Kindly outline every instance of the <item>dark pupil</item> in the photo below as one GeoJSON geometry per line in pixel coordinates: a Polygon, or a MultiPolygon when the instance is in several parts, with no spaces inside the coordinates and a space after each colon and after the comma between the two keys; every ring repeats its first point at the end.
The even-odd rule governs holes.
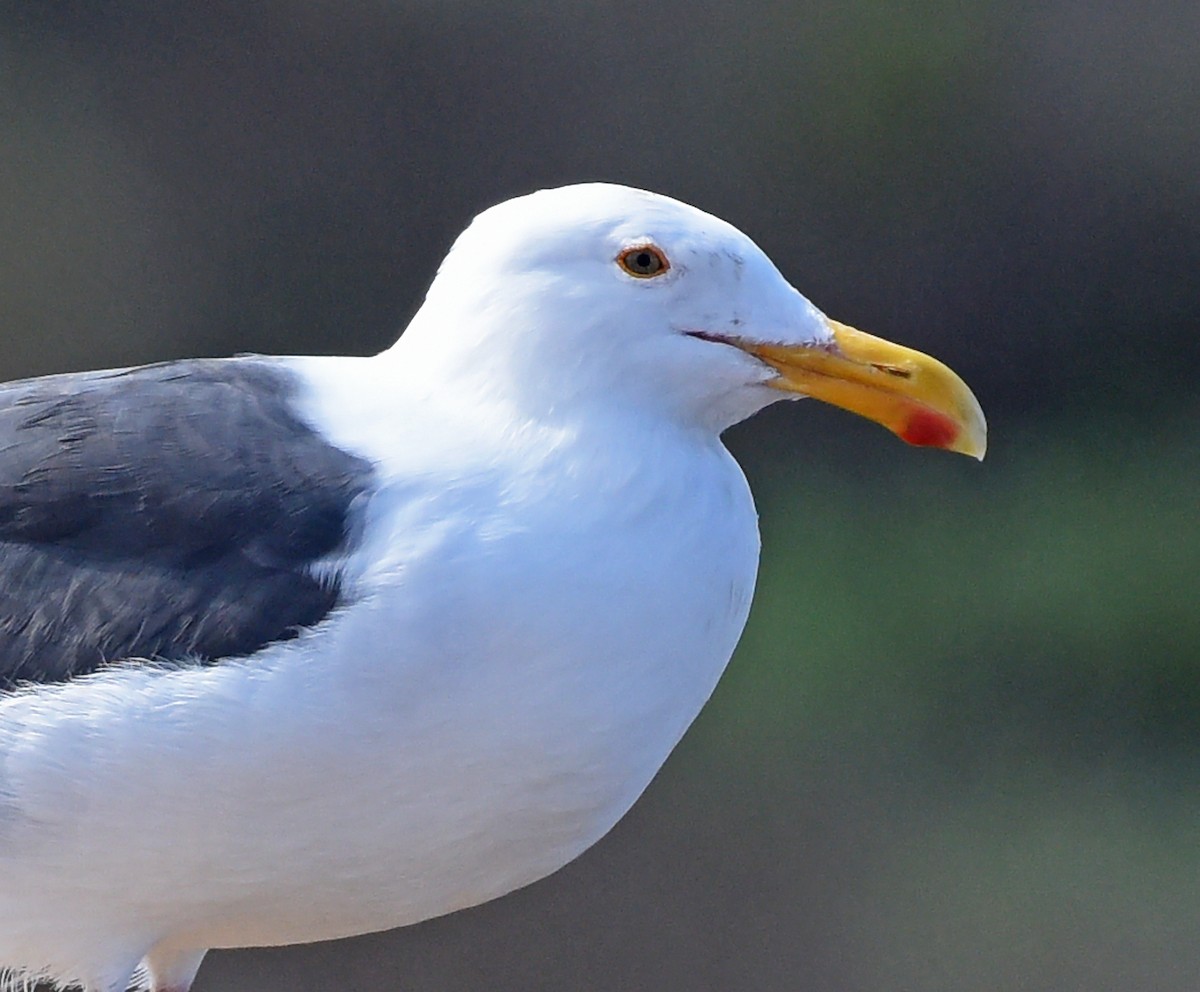
{"type": "Polygon", "coordinates": [[[651,253],[647,251],[643,251],[634,256],[634,264],[636,269],[641,272],[648,273],[656,270],[657,266],[655,256],[651,253]]]}

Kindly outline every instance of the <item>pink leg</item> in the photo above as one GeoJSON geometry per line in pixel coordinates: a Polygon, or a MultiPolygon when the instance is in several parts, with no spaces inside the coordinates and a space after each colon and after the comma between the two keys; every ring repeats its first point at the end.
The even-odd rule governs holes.
{"type": "Polygon", "coordinates": [[[147,955],[144,961],[152,992],[189,992],[206,950],[188,950],[173,948],[159,944],[147,955]]]}

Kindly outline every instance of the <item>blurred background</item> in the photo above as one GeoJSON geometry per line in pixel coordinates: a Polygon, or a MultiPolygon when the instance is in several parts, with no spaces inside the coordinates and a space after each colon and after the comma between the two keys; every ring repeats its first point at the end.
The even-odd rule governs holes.
{"type": "Polygon", "coordinates": [[[239,990],[948,990],[1182,990],[1200,987],[1200,216],[1200,6],[1190,0],[995,2],[496,3],[477,0],[88,1],[0,5],[0,378],[241,351],[371,353],[389,344],[414,310],[453,236],[484,206],[542,186],[605,178],[667,192],[725,217],[755,237],[797,286],[834,317],[938,355],[971,382],[991,421],[986,463],[907,448],[875,426],[816,404],[780,405],[726,436],[758,495],[765,548],[758,595],[745,639],[713,701],[642,801],[604,842],[553,878],[487,906],[403,931],[313,947],[211,954],[196,992],[239,990]]]}

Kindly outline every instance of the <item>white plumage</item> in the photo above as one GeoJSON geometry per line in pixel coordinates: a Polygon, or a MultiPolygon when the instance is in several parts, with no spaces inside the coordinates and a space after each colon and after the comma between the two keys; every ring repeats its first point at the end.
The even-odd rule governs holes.
{"type": "MultiPolygon", "coordinates": [[[[371,464],[372,485],[354,499],[353,535],[309,569],[339,577],[344,593],[336,609],[295,638],[204,666],[115,664],[88,675],[0,694],[0,966],[101,992],[122,992],[137,971],[158,992],[187,990],[207,948],[304,942],[400,926],[493,898],[552,872],[599,839],[636,800],[710,695],[742,631],[751,600],[759,551],[755,511],[744,477],[718,438],[723,428],[806,386],[796,361],[839,359],[839,329],[793,289],[749,239],[722,221],[665,197],[601,184],[538,192],[483,213],[453,247],[414,322],[395,346],[377,357],[277,359],[298,385],[292,401],[302,420],[330,444],[371,464]]],[[[959,382],[951,409],[935,395],[930,406],[962,429],[946,446],[982,454],[982,416],[959,382]]],[[[881,389],[908,388],[908,378],[875,367],[881,389]]]]}

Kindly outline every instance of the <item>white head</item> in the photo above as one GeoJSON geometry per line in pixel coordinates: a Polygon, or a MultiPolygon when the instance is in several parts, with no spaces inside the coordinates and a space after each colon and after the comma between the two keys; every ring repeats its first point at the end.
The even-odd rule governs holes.
{"type": "Polygon", "coordinates": [[[954,447],[964,431],[972,435],[970,453],[981,453],[982,415],[966,387],[953,376],[951,409],[945,409],[946,367],[830,321],[786,281],[768,257],[748,237],[724,221],[668,197],[620,186],[596,183],[545,190],[505,202],[480,214],[458,239],[442,265],[421,310],[402,339],[403,355],[463,388],[505,398],[533,415],[569,416],[600,404],[718,432],[784,396],[814,395],[865,414],[902,433],[866,393],[904,394],[904,402],[929,407],[931,415],[954,421],[954,439],[937,438],[939,446],[954,447]],[[821,383],[831,374],[841,385],[832,392],[821,383]],[[911,389],[916,374],[935,381],[911,389]]]}

